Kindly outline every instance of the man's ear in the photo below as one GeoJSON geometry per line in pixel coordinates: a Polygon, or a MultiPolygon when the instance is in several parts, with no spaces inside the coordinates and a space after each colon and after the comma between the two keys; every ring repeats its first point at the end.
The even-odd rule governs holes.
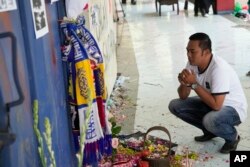
{"type": "Polygon", "coordinates": [[[208,49],[204,49],[203,52],[204,55],[206,55],[210,54],[210,50],[208,49]]]}

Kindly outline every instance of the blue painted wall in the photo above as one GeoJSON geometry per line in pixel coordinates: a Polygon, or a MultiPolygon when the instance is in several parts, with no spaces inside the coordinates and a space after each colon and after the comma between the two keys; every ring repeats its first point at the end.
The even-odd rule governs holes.
{"type": "MultiPolygon", "coordinates": [[[[39,113],[40,131],[44,133],[44,127],[43,123],[46,116],[49,118],[52,125],[52,143],[56,161],[58,167],[68,167],[75,166],[76,162],[73,147],[69,116],[67,110],[65,90],[65,79],[63,73],[64,70],[61,59],[59,26],[58,21],[62,17],[64,12],[63,5],[61,1],[51,4],[46,1],[46,9],[49,28],[49,33],[36,40],[34,30],[30,0],[17,0],[18,9],[16,10],[0,13],[0,33],[8,31],[12,32],[16,37],[17,41],[18,75],[25,98],[24,102],[20,105],[11,109],[10,114],[10,121],[11,127],[10,131],[16,135],[16,141],[11,145],[2,149],[0,153],[0,167],[36,167],[41,165],[37,149],[38,145],[36,137],[33,130],[33,124],[32,103],[37,98],[39,105],[39,113]]],[[[11,50],[10,39],[0,39],[0,125],[0,129],[4,127],[6,123],[4,119],[6,115],[4,108],[4,103],[17,99],[18,97],[12,75],[12,69],[11,50]]],[[[46,158],[49,159],[47,152],[46,153],[46,158]]]]}

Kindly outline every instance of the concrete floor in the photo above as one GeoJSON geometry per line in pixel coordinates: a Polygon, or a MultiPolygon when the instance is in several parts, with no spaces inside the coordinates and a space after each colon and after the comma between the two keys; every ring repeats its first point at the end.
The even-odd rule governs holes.
{"type": "MultiPolygon", "coordinates": [[[[184,68],[187,61],[186,54],[186,46],[190,35],[196,32],[204,32],[210,35],[212,42],[214,55],[222,57],[231,64],[238,74],[242,83],[250,106],[250,77],[245,75],[250,69],[250,23],[239,19],[231,15],[211,15],[207,18],[201,17],[194,17],[193,7],[190,2],[188,11],[184,11],[184,0],[179,0],[180,12],[178,16],[171,6],[162,6],[162,17],[158,16],[155,10],[154,0],[137,0],[137,5],[131,5],[130,1],[123,5],[126,15],[124,19],[121,18],[118,27],[118,41],[120,44],[117,51],[118,71],[130,79],[125,84],[128,90],[129,97],[134,104],[126,108],[123,112],[128,118],[123,124],[123,133],[129,133],[140,130],[144,132],[150,127],[157,125],[165,126],[170,132],[172,141],[179,144],[179,148],[188,146],[190,150],[195,151],[202,155],[209,157],[208,160],[199,162],[194,166],[216,167],[214,166],[224,167],[229,166],[229,155],[225,155],[218,152],[224,143],[222,139],[216,138],[208,142],[202,143],[198,143],[193,140],[194,136],[202,134],[202,132],[177,118],[171,114],[168,109],[168,104],[171,99],[178,97],[176,90],[179,84],[177,78],[178,73],[184,68]]],[[[241,140],[238,146],[238,150],[250,150],[250,113],[248,119],[237,128],[241,137],[241,140]]]]}

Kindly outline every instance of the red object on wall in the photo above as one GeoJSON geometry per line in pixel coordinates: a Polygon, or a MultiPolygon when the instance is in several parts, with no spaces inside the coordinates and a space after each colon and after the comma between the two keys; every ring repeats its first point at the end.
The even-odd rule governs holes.
{"type": "Polygon", "coordinates": [[[222,12],[233,11],[234,9],[234,4],[235,4],[234,0],[216,0],[217,2],[216,4],[217,8],[216,6],[217,12],[221,13],[219,12],[222,12]]]}

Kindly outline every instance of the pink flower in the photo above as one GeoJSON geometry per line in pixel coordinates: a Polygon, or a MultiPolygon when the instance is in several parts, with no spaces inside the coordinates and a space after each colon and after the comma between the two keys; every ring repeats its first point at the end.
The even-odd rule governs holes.
{"type": "Polygon", "coordinates": [[[118,146],[119,144],[119,139],[117,138],[112,138],[112,146],[115,150],[118,146]]]}

